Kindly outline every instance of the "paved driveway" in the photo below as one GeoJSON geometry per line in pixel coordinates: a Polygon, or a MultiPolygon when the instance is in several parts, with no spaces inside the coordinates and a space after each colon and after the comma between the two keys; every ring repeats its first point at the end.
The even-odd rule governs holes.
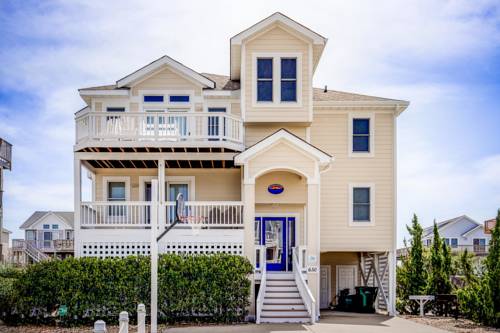
{"type": "Polygon", "coordinates": [[[197,327],[175,328],[168,329],[162,332],[173,333],[188,333],[186,332],[200,333],[204,332],[211,333],[278,333],[298,333],[303,332],[324,333],[328,332],[337,333],[428,333],[444,333],[445,331],[428,326],[419,324],[402,318],[373,314],[357,314],[334,312],[326,312],[321,315],[321,321],[313,325],[287,324],[263,324],[259,325],[251,324],[234,325],[226,326],[209,326],[197,327]]]}

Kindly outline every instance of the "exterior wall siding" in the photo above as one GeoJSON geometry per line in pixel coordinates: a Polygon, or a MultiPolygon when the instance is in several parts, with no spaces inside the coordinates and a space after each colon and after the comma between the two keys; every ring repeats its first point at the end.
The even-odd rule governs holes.
{"type": "MultiPolygon", "coordinates": [[[[309,44],[278,26],[249,41],[245,44],[245,91],[241,93],[245,95],[245,117],[247,122],[282,122],[285,113],[288,122],[304,122],[309,121],[309,107],[310,101],[308,97],[311,92],[312,86],[311,78],[309,76],[309,44]],[[302,106],[298,107],[284,104],[283,107],[253,107],[253,101],[255,88],[253,82],[255,75],[254,53],[300,53],[302,58],[301,62],[302,66],[301,70],[302,82],[301,87],[302,93],[301,97],[302,101],[302,106]]],[[[298,88],[297,93],[300,93],[298,88]]]]}
{"type": "Polygon", "coordinates": [[[271,124],[270,123],[257,125],[255,124],[245,126],[245,146],[248,147],[254,144],[268,136],[276,132],[282,128],[284,128],[302,139],[306,140],[306,126],[291,126],[285,123],[275,124],[271,124]]]}
{"type": "Polygon", "coordinates": [[[139,94],[139,90],[170,90],[168,89],[177,90],[194,90],[196,95],[201,95],[201,89],[199,86],[184,78],[170,69],[167,68],[140,82],[134,86],[131,91],[133,96],[137,96],[139,94]]]}
{"type": "MultiPolygon", "coordinates": [[[[240,169],[234,169],[216,170],[210,169],[166,169],[166,180],[173,176],[195,176],[195,189],[196,201],[241,201],[240,174],[240,169]]],[[[103,177],[108,177],[113,176],[130,178],[130,201],[138,201],[141,199],[140,190],[140,176],[152,176],[157,177],[157,169],[97,169],[96,174],[95,189],[96,201],[107,201],[103,196],[104,192],[104,181],[103,177]]]]}
{"type": "Polygon", "coordinates": [[[321,175],[321,251],[392,251],[394,244],[394,204],[393,135],[393,115],[388,113],[376,113],[374,118],[375,124],[374,140],[375,144],[375,156],[370,158],[348,157],[348,112],[338,113],[316,112],[311,129],[311,143],[321,149],[331,154],[335,157],[332,168],[321,175]],[[375,187],[375,226],[349,227],[349,183],[373,183],[375,187]]]}

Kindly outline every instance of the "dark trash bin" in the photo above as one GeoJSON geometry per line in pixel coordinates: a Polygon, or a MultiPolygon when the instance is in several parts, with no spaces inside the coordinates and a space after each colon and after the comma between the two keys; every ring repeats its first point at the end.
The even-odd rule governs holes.
{"type": "Polygon", "coordinates": [[[377,295],[378,291],[378,287],[357,286],[359,287],[355,287],[356,294],[349,295],[349,289],[341,290],[338,298],[338,302],[336,306],[335,305],[335,310],[342,311],[351,312],[370,313],[374,313],[375,309],[374,305],[377,295]]]}

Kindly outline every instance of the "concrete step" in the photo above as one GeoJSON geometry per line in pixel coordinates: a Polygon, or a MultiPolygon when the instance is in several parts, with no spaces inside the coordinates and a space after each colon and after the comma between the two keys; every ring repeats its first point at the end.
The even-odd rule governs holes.
{"type": "Polygon", "coordinates": [[[303,303],[268,303],[264,302],[262,308],[264,310],[295,310],[308,311],[303,303]]]}
{"type": "Polygon", "coordinates": [[[309,317],[303,317],[299,316],[293,317],[289,316],[283,317],[285,316],[261,316],[261,323],[307,323],[311,322],[309,317]]]}
{"type": "Polygon", "coordinates": [[[280,285],[291,285],[295,286],[296,284],[294,279],[288,280],[290,279],[274,279],[272,280],[266,279],[266,284],[269,288],[269,286],[280,285]]]}
{"type": "Polygon", "coordinates": [[[292,296],[290,297],[277,297],[269,296],[265,295],[264,300],[264,304],[303,304],[303,301],[301,297],[292,296]]]}
{"type": "Polygon", "coordinates": [[[289,292],[293,291],[294,292],[298,292],[298,289],[296,285],[271,285],[266,287],[266,292],[273,291],[278,291],[289,292]]]}

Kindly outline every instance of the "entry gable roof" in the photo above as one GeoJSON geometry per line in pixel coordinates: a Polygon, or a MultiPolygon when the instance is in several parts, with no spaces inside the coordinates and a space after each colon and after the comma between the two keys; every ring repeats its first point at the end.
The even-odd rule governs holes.
{"type": "Polygon", "coordinates": [[[119,80],[115,83],[117,88],[121,88],[128,85],[133,82],[146,76],[150,74],[164,66],[168,66],[172,68],[185,75],[191,79],[197,82],[201,85],[207,88],[215,88],[215,82],[190,68],[175,60],[166,55],[165,55],[160,58],[141,68],[119,80]]]}
{"type": "Polygon", "coordinates": [[[257,154],[273,146],[281,141],[287,142],[288,143],[304,152],[318,161],[322,167],[326,167],[335,159],[330,155],[311,144],[283,128],[270,135],[246,149],[246,150],[236,155],[234,159],[236,165],[241,165],[250,160],[257,154]]]}

